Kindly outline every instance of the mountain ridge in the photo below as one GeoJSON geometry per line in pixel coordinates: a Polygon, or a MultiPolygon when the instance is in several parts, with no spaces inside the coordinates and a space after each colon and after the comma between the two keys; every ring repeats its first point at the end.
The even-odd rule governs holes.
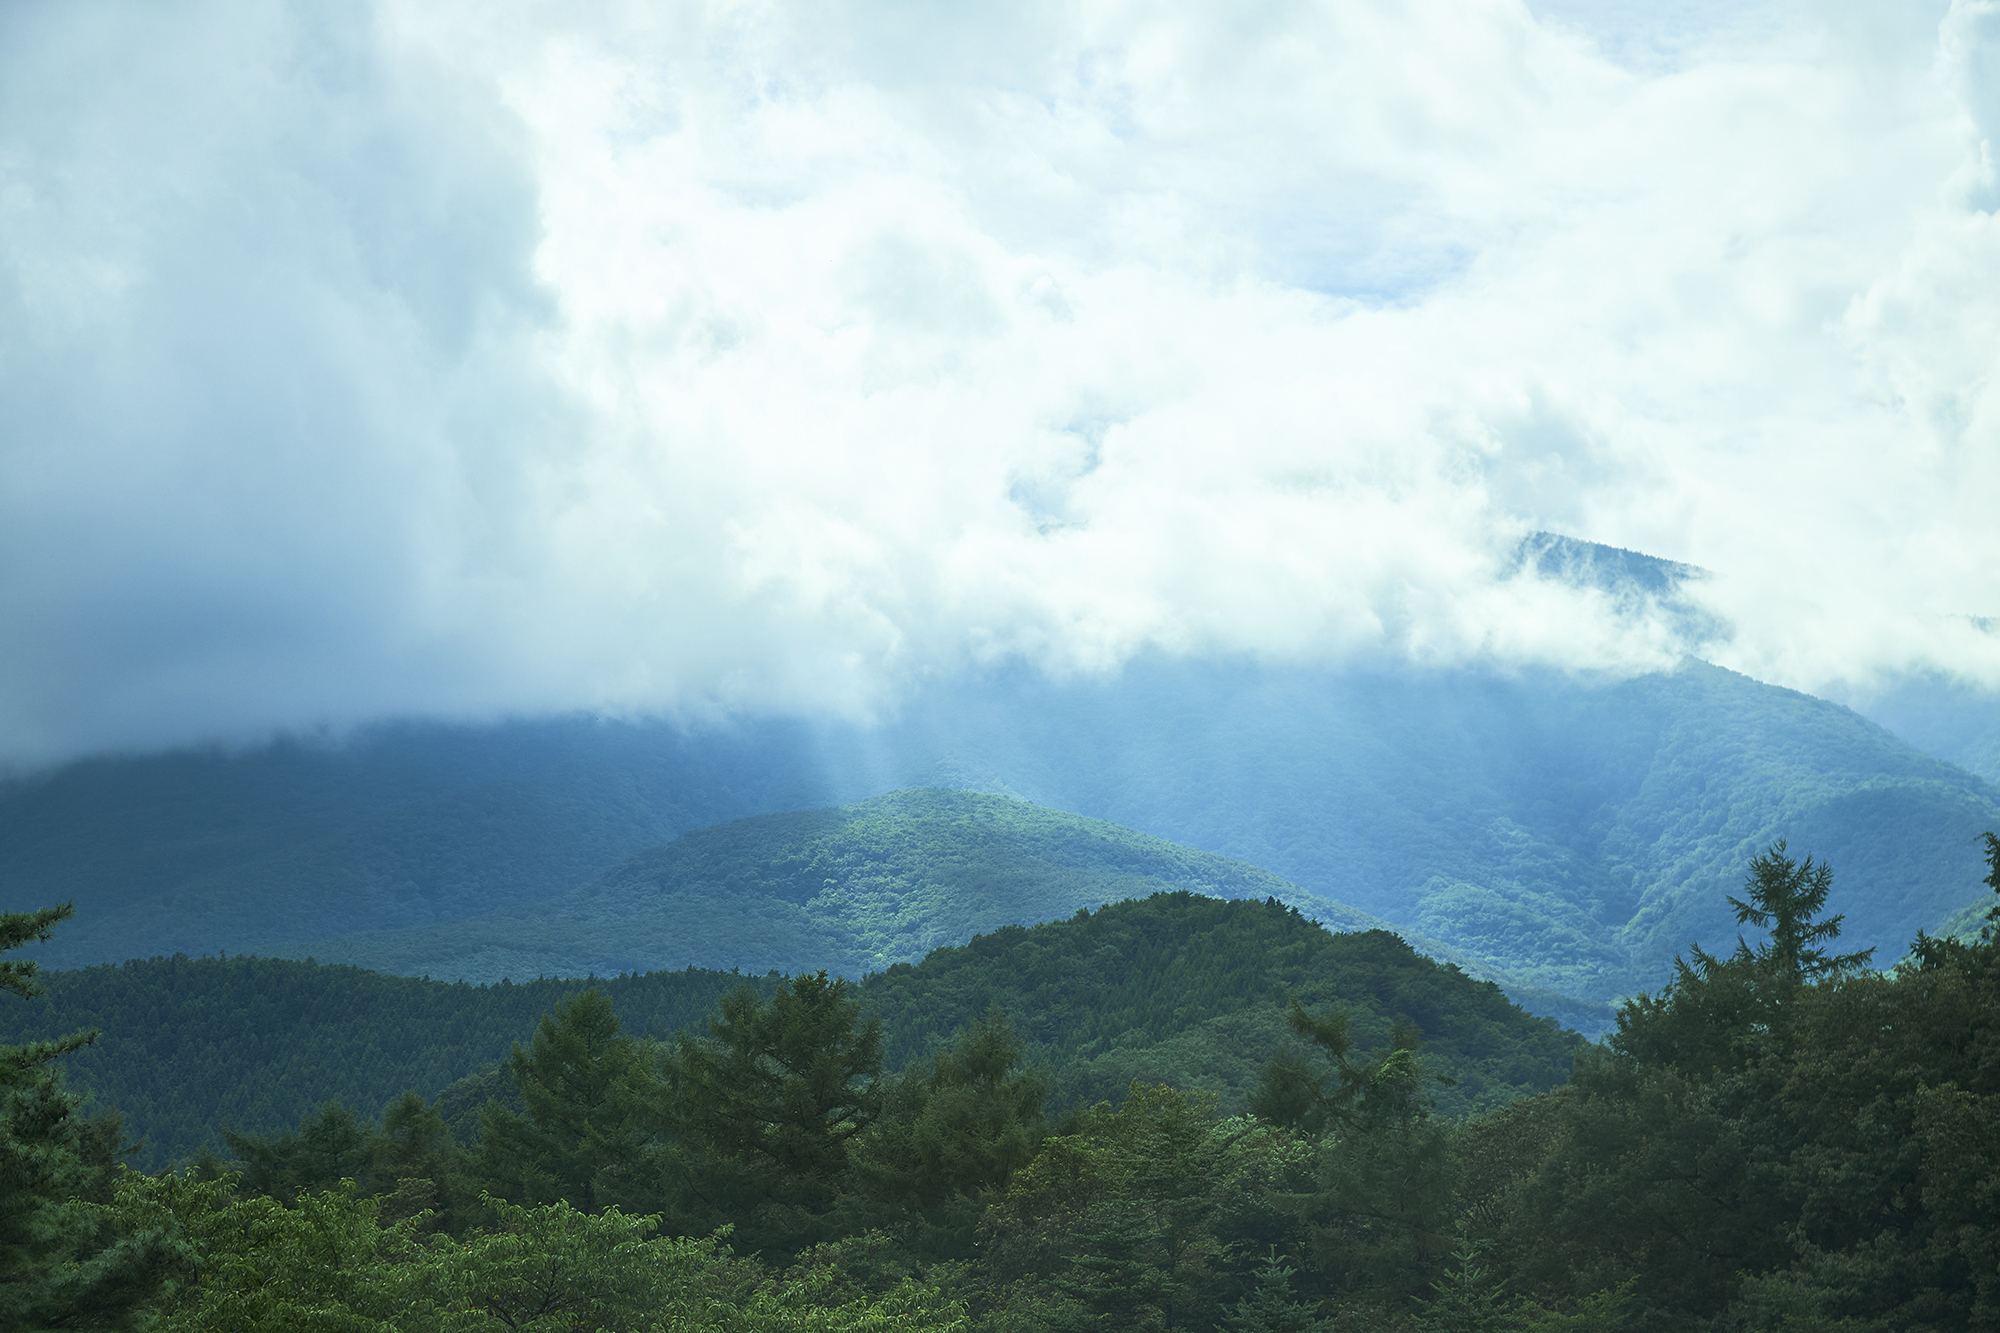
{"type": "Polygon", "coordinates": [[[649,847],[742,817],[831,807],[918,785],[995,790],[1258,866],[1307,893],[1364,912],[1509,984],[1600,1002],[1657,985],[1690,942],[1727,948],[1737,929],[1724,904],[1749,857],[1779,838],[1833,864],[1853,943],[1898,957],[1919,928],[1935,931],[1978,896],[1978,832],[2000,826],[2000,791],[1843,707],[1703,664],[1625,679],[1447,670],[1333,672],[1263,663],[1141,659],[1114,677],[1054,681],[1014,668],[928,686],[880,725],[752,719],[721,727],[574,719],[471,728],[418,723],[369,731],[345,743],[95,761],[0,785],[0,881],[22,905],[74,899],[84,911],[76,930],[36,952],[53,967],[169,952],[282,952],[361,931],[417,930],[556,901],[649,847]]]}

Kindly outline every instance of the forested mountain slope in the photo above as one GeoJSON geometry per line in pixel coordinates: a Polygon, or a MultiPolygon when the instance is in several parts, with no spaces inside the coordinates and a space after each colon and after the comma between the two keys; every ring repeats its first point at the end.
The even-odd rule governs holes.
{"type": "MultiPolygon", "coordinates": [[[[1149,660],[1112,677],[1054,682],[1020,671],[932,685],[879,727],[751,721],[726,730],[579,720],[474,727],[408,726],[365,733],[346,742],[90,762],[0,787],[0,882],[20,905],[75,899],[81,916],[39,956],[65,967],[172,950],[272,952],[338,936],[458,921],[559,898],[672,835],[756,814],[817,808],[915,785],[975,788],[1101,819],[1263,867],[1308,893],[1342,902],[1483,961],[1515,983],[1601,1000],[1657,984],[1690,939],[1725,948],[1736,933],[1726,902],[1748,857],[1778,838],[1835,864],[1849,939],[1899,955],[1919,927],[1934,929],[1970,900],[1980,830],[2000,826],[2000,797],[1988,782],[1925,754],[1847,709],[1698,663],[1629,681],[1467,671],[1331,672],[1247,663],[1149,660]]],[[[758,971],[782,960],[744,957],[758,971]]]]}
{"type": "MultiPolygon", "coordinates": [[[[1362,1046],[1384,1045],[1398,1016],[1419,1025],[1435,1068],[1457,1080],[1436,1089],[1444,1112],[1455,1114],[1545,1089],[1566,1078],[1579,1038],[1510,1004],[1497,988],[1425,959],[1385,932],[1332,934],[1280,904],[1222,901],[1182,893],[1126,902],[1031,929],[1009,927],[870,977],[860,987],[865,1007],[883,1017],[890,1068],[930,1051],[997,1005],[1013,1019],[1065,1105],[1120,1097],[1133,1078],[1211,1089],[1238,1106],[1272,1051],[1292,1040],[1282,1017],[1289,999],[1348,1008],[1362,1046]]],[[[205,1143],[220,1148],[219,1127],[262,1133],[287,1128],[328,1100],[371,1114],[409,1087],[430,1097],[503,1056],[559,998],[583,988],[582,979],[474,987],[302,962],[237,957],[158,959],[44,974],[47,995],[0,1010],[0,1043],[98,1027],[98,1043],[65,1059],[68,1079],[126,1114],[128,1131],[147,1142],[141,1161],[156,1167],[205,1143]]],[[[700,1025],[726,991],[747,983],[768,993],[778,979],[693,969],[593,981],[611,998],[627,1032],[659,1037],[700,1025]]],[[[446,1102],[461,1113],[476,1109],[492,1079],[474,1081],[446,1102]]]]}
{"type": "Polygon", "coordinates": [[[396,932],[374,932],[299,946],[290,952],[387,971],[485,983],[507,976],[574,976],[649,971],[668,966],[795,972],[822,968],[856,978],[1001,927],[1058,919],[1117,900],[1181,889],[1225,899],[1276,897],[1339,931],[1380,927],[1380,920],[1302,891],[1267,871],[1110,824],[998,796],[942,789],[914,789],[832,809],[754,817],[702,830],[637,855],[563,897],[496,915],[396,932]]]}
{"type": "Polygon", "coordinates": [[[2000,826],[2000,792],[1983,780],[1923,753],[1844,707],[1701,664],[1627,680],[1590,682],[1555,675],[1451,673],[1348,674],[1160,663],[1135,665],[1115,681],[1054,685],[1025,677],[967,692],[934,710],[921,753],[949,753],[961,772],[1044,804],[1091,814],[1262,865],[1317,895],[1334,898],[1491,963],[1516,981],[1601,999],[1656,985],[1690,940],[1727,948],[1737,931],[1728,903],[1748,859],[1778,838],[1834,864],[1848,939],[1899,957],[1919,927],[1933,929],[1972,899],[1982,830],[2000,826]]]}
{"type": "Polygon", "coordinates": [[[248,951],[367,927],[380,929],[476,915],[564,892],[633,853],[685,831],[759,812],[807,808],[866,793],[835,792],[808,759],[814,742],[803,726],[774,723],[700,732],[568,718],[482,727],[411,724],[380,727],[346,740],[290,741],[241,751],[209,750],[92,760],[0,784],[0,880],[9,903],[77,902],[78,920],[34,953],[54,966],[70,966],[171,952],[248,951]]]}

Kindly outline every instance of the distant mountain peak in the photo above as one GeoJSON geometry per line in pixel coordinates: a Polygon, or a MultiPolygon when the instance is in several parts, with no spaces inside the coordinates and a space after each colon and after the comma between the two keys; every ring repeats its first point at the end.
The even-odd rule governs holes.
{"type": "Polygon", "coordinates": [[[1713,577],[1702,567],[1545,531],[1537,531],[1521,539],[1505,571],[1505,578],[1533,578],[1605,594],[1623,615],[1657,615],[1679,641],[1682,650],[1692,655],[1711,645],[1727,642],[1734,635],[1729,623],[1699,604],[1690,593],[1691,587],[1713,577]]]}
{"type": "Polygon", "coordinates": [[[1615,594],[1632,593],[1663,598],[1677,596],[1687,584],[1708,579],[1711,572],[1700,567],[1551,532],[1537,531],[1521,539],[1507,570],[1509,577],[1528,571],[1543,578],[1615,594]]]}

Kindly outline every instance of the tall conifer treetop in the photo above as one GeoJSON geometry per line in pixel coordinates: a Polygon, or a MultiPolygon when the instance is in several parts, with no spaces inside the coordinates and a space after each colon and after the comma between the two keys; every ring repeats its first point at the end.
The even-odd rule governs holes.
{"type": "Polygon", "coordinates": [[[1771,937],[1752,954],[1782,981],[1804,981],[1862,966],[1872,957],[1873,949],[1835,956],[1816,946],[1839,936],[1844,917],[1838,914],[1819,921],[1832,885],[1832,869],[1826,862],[1815,863],[1809,855],[1796,863],[1786,855],[1786,842],[1781,838],[1764,853],[1752,859],[1746,885],[1749,902],[1730,896],[1728,901],[1735,910],[1738,923],[1768,930],[1771,937]]]}

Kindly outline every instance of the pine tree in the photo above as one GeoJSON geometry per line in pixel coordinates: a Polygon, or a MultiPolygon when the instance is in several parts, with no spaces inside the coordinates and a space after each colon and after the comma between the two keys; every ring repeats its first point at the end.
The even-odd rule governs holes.
{"type": "Polygon", "coordinates": [[[954,1046],[918,1063],[887,1089],[880,1119],[863,1141],[863,1166],[875,1191],[929,1202],[955,1195],[970,1196],[1000,1185],[1032,1156],[1040,1134],[1050,1080],[1044,1071],[1022,1068],[1026,1048],[1007,1018],[996,1010],[967,1028],[954,1046]]]}
{"type": "Polygon", "coordinates": [[[1415,1026],[1399,1018],[1393,1025],[1389,1050],[1371,1062],[1350,1058],[1354,1047],[1347,1013],[1337,1007],[1316,1018],[1294,997],[1287,1019],[1294,1032],[1316,1045],[1325,1064],[1317,1068],[1295,1051],[1280,1051],[1269,1060],[1259,1084],[1249,1099],[1249,1110],[1260,1118],[1318,1136],[1337,1126],[1372,1131],[1393,1125],[1406,1129],[1426,1114],[1431,1104],[1423,1089],[1429,1081],[1450,1082],[1427,1071],[1417,1053],[1423,1042],[1415,1026]]]}
{"type": "MultiPolygon", "coordinates": [[[[80,1112],[80,1098],[64,1089],[52,1061],[97,1039],[95,1031],[0,1048],[0,1328],[127,1327],[184,1250],[168,1230],[121,1234],[109,1202],[123,1133],[116,1115],[91,1119],[80,1112]]],[[[0,952],[48,938],[51,928],[74,914],[72,905],[36,911],[0,913],[0,952]]],[[[41,993],[34,960],[0,960],[0,989],[26,999],[41,993]]]]}
{"type": "Polygon", "coordinates": [[[1239,1300],[1223,1321],[1225,1327],[1237,1333],[1324,1333],[1332,1327],[1330,1320],[1316,1318],[1312,1307],[1293,1298],[1291,1279],[1298,1271],[1283,1261],[1274,1246],[1257,1272],[1256,1285],[1251,1296],[1239,1300]]]}
{"type": "Polygon", "coordinates": [[[655,1095],[651,1047],[623,1035],[609,999],[593,987],[562,1001],[541,1021],[527,1050],[516,1043],[508,1067],[528,1112],[523,1118],[491,1102],[482,1110],[480,1172],[503,1193],[519,1202],[551,1202],[560,1199],[589,1214],[630,1198],[652,1137],[643,1120],[645,1106],[655,1095]]]}
{"type": "Polygon", "coordinates": [[[253,1135],[224,1130],[225,1143],[243,1165],[243,1188],[250,1193],[269,1196],[290,1203],[301,1193],[331,1188],[347,1178],[366,1184],[369,1160],[369,1133],[349,1107],[330,1101],[304,1118],[298,1130],[275,1136],[253,1135]]]}
{"type": "Polygon", "coordinates": [[[1452,1255],[1454,1266],[1433,1286],[1434,1298],[1423,1303],[1422,1327],[1429,1333],[1493,1333],[1507,1327],[1509,1320],[1502,1298],[1502,1285],[1480,1260],[1487,1244],[1472,1240],[1461,1225],[1452,1255]]]}
{"type": "Polygon", "coordinates": [[[382,1130],[369,1145],[372,1185],[385,1196],[383,1216],[391,1221],[428,1211],[436,1214],[428,1225],[441,1225],[450,1230],[456,1221],[457,1186],[465,1158],[447,1124],[436,1108],[411,1089],[384,1108],[382,1130]]]}
{"type": "Polygon", "coordinates": [[[1989,871],[1983,882],[1996,894],[1996,903],[1988,910],[1987,917],[1988,924],[1981,929],[1981,940],[1988,943],[1995,942],[1996,931],[2000,931],[2000,836],[1990,830],[1981,835],[1985,844],[1989,871]]]}
{"type": "Polygon", "coordinates": [[[859,1002],[845,978],[831,979],[823,972],[789,978],[767,1002],[746,986],[724,998],[719,1016],[710,1022],[711,1043],[682,1037],[673,1067],[681,1088],[682,1129],[724,1152],[763,1159],[791,1176],[829,1182],[846,1173],[849,1143],[871,1123],[879,1110],[882,1061],[879,1020],[861,1018],[859,1002]]]}
{"type": "Polygon", "coordinates": [[[1797,863],[1786,856],[1786,842],[1781,838],[1763,854],[1752,859],[1746,886],[1749,902],[1729,896],[1738,922],[1770,931],[1769,940],[1749,952],[1780,985],[1788,987],[1859,967],[1871,958],[1873,949],[1833,956],[1816,946],[1839,937],[1843,915],[1817,920],[1831,889],[1832,871],[1826,862],[1815,863],[1810,856],[1797,863]]]}

